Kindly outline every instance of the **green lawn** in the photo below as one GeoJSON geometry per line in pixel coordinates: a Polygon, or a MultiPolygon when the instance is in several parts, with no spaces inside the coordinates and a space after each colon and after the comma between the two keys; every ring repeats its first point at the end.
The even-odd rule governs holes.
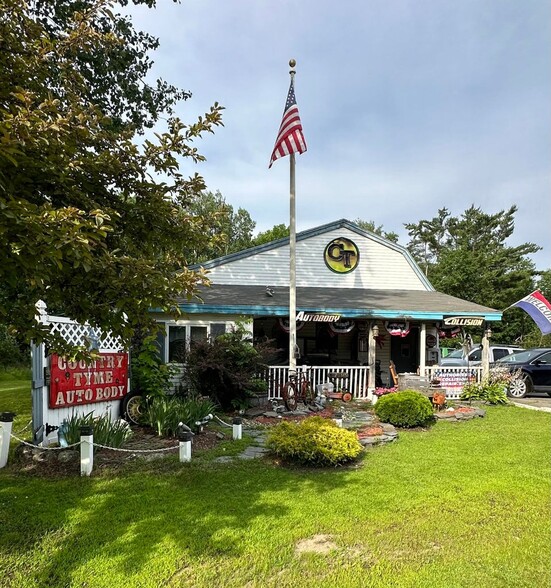
{"type": "MultiPolygon", "coordinates": [[[[550,585],[551,537],[551,415],[514,407],[489,408],[487,418],[463,423],[439,423],[429,432],[401,432],[398,443],[369,450],[361,467],[321,471],[287,470],[256,461],[225,465],[199,460],[183,466],[174,458],[152,464],[135,465],[123,473],[97,475],[90,478],[41,479],[20,474],[10,468],[0,471],[0,584],[3,588],[26,587],[244,587],[446,587],[541,587],[550,585]],[[322,533],[335,545],[328,553],[298,553],[297,544],[322,533]]],[[[0,411],[19,409],[18,421],[23,427],[30,417],[28,383],[1,382],[0,387],[0,411]]]]}

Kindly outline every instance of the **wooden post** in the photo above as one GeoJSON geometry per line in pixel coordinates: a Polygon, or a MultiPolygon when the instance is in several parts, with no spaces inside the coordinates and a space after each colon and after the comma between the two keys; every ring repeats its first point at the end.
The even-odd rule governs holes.
{"type": "Polygon", "coordinates": [[[489,342],[491,335],[491,329],[487,324],[481,341],[482,347],[481,360],[482,374],[482,379],[488,378],[489,373],[489,360],[490,356],[489,351],[489,342]]]}
{"type": "Polygon", "coordinates": [[[426,324],[421,322],[420,333],[420,339],[419,343],[420,347],[419,360],[419,374],[421,377],[425,377],[426,363],[426,324]]]}
{"type": "Polygon", "coordinates": [[[378,336],[378,325],[374,322],[370,324],[368,340],[368,365],[369,369],[368,376],[368,399],[373,402],[375,398],[374,391],[376,387],[376,341],[375,337],[378,336]]]}

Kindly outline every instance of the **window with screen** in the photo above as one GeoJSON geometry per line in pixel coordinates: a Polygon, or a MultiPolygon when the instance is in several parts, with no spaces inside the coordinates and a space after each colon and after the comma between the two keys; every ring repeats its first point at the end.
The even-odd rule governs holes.
{"type": "Polygon", "coordinates": [[[212,339],[213,339],[226,333],[226,324],[224,323],[212,323],[210,326],[210,334],[212,339]]]}
{"type": "Polygon", "coordinates": [[[169,355],[168,359],[170,362],[185,363],[186,345],[186,326],[169,326],[169,355]]]}
{"type": "Polygon", "coordinates": [[[190,335],[190,347],[196,343],[206,340],[208,335],[207,328],[206,326],[191,326],[190,335]]]}

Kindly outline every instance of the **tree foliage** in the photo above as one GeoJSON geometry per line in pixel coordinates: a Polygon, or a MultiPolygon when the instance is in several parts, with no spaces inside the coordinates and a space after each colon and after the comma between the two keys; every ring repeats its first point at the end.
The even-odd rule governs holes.
{"type": "Polygon", "coordinates": [[[282,224],[276,224],[272,228],[262,232],[259,232],[253,239],[253,245],[260,245],[274,241],[280,239],[286,238],[290,236],[290,229],[288,225],[282,224]]]}
{"type": "MultiPolygon", "coordinates": [[[[194,256],[197,242],[207,243],[212,220],[192,213],[192,204],[206,188],[200,175],[185,177],[179,167],[184,158],[195,164],[205,159],[192,143],[221,124],[221,108],[217,103],[193,124],[185,124],[171,112],[178,99],[190,96],[159,80],[151,85],[147,82],[152,63],[148,55],[158,41],[134,30],[130,20],[115,13],[112,0],[47,0],[0,0],[0,282],[0,321],[12,324],[25,339],[48,340],[53,347],[61,350],[61,342],[34,323],[35,302],[42,298],[52,312],[59,312],[129,338],[136,325],[146,323],[150,307],[174,310],[177,295],[191,293],[204,276],[185,268],[194,256]],[[165,128],[136,139],[167,115],[165,128]]],[[[142,1],[151,7],[153,0],[142,1]]]]}
{"type": "MultiPolygon", "coordinates": [[[[439,291],[496,309],[504,309],[529,293],[534,288],[535,266],[528,256],[541,248],[531,242],[512,247],[507,242],[514,232],[514,216],[517,210],[516,205],[491,215],[484,212],[478,207],[472,206],[458,217],[453,217],[446,208],[440,209],[436,217],[405,225],[411,239],[408,248],[424,270],[434,286],[439,291]]],[[[505,313],[503,322],[495,327],[496,340],[513,341],[531,327],[525,323],[522,312],[514,309],[505,313]]]]}
{"type": "Polygon", "coordinates": [[[243,325],[239,324],[231,331],[209,340],[195,342],[187,354],[187,367],[185,377],[188,388],[194,393],[204,396],[208,396],[225,410],[240,408],[246,408],[251,397],[258,393],[262,394],[266,392],[267,386],[266,381],[258,377],[266,370],[266,358],[271,350],[267,344],[253,346],[249,340],[250,335],[243,325]]]}
{"type": "Polygon", "coordinates": [[[382,225],[376,225],[374,221],[366,221],[358,218],[352,222],[364,230],[379,235],[392,242],[397,243],[399,237],[397,233],[393,232],[388,232],[384,230],[382,225]]]}
{"type": "Polygon", "coordinates": [[[253,245],[252,236],[255,224],[248,211],[240,207],[236,212],[232,205],[228,204],[225,199],[219,191],[215,193],[208,191],[204,191],[193,202],[190,207],[190,211],[196,216],[210,219],[210,226],[204,242],[197,243],[197,248],[194,253],[195,262],[205,261],[245,249],[253,245]]]}

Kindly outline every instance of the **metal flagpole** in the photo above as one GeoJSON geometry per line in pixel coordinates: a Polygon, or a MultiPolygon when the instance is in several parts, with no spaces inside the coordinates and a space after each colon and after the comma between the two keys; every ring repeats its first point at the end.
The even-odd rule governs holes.
{"type": "MultiPolygon", "coordinates": [[[[293,376],[296,372],[296,351],[297,347],[296,340],[296,222],[295,199],[295,153],[291,153],[290,156],[290,254],[290,271],[289,294],[289,374],[293,376]]],[[[292,58],[289,62],[290,69],[291,82],[294,83],[295,69],[296,61],[292,58]]]]}

